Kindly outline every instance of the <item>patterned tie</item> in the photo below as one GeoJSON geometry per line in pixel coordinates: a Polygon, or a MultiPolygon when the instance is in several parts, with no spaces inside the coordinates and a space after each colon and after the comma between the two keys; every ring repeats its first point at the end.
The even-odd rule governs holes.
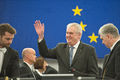
{"type": "Polygon", "coordinates": [[[70,66],[72,63],[73,51],[74,47],[70,47],[69,54],[70,52],[70,66]]]}

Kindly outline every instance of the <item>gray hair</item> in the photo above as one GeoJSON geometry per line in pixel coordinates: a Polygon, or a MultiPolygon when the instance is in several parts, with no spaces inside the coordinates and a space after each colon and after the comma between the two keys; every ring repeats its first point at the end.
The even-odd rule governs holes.
{"type": "Polygon", "coordinates": [[[115,38],[119,36],[119,31],[116,26],[111,23],[110,23],[103,25],[99,30],[98,34],[99,34],[103,36],[107,35],[105,34],[110,34],[115,38]]]}
{"type": "Polygon", "coordinates": [[[81,33],[82,35],[82,26],[81,28],[80,24],[76,23],[70,23],[67,25],[67,29],[71,27],[75,27],[76,31],[76,33],[81,33]]]}

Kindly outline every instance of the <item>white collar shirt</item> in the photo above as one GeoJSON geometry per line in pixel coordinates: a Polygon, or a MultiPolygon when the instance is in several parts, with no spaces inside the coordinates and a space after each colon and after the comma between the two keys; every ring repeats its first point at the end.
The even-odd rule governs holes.
{"type": "Polygon", "coordinates": [[[33,72],[34,69],[33,65],[31,65],[24,61],[29,67],[33,72]]]}
{"type": "Polygon", "coordinates": [[[7,49],[5,48],[0,48],[0,72],[1,74],[3,62],[4,56],[5,52],[6,54],[7,49]]]}
{"type": "MultiPolygon", "coordinates": [[[[72,47],[74,47],[73,52],[72,60],[73,60],[76,53],[78,47],[80,43],[80,41],[79,41],[72,47]]],[[[70,45],[69,47],[71,47],[70,45]]]]}
{"type": "Polygon", "coordinates": [[[112,51],[114,47],[120,39],[120,37],[112,46],[110,49],[112,51]]]}

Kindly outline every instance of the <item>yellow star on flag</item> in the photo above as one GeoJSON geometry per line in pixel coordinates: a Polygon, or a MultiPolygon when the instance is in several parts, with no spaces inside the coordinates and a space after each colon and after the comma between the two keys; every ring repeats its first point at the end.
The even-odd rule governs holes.
{"type": "Polygon", "coordinates": [[[77,9],[72,9],[73,13],[74,11],[74,15],[75,17],[78,13],[79,16],[81,16],[80,11],[81,13],[82,9],[79,9],[77,5],[76,8],[77,9]]]}
{"type": "Polygon", "coordinates": [[[81,20],[80,26],[81,26],[83,31],[85,31],[85,27],[88,25],[84,24],[83,23],[81,20]]]}
{"type": "Polygon", "coordinates": [[[91,40],[90,39],[90,43],[94,41],[97,43],[97,40],[95,40],[99,37],[94,35],[96,34],[92,33],[92,36],[88,36],[91,40]]]}

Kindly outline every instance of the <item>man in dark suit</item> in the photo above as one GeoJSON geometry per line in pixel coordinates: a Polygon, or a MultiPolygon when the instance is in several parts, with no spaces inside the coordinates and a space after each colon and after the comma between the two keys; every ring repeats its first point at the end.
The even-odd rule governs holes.
{"type": "Polygon", "coordinates": [[[57,74],[58,73],[57,70],[52,67],[48,65],[46,67],[46,72],[45,70],[44,74],[57,74]]]}
{"type": "Polygon", "coordinates": [[[23,78],[34,78],[35,80],[35,76],[33,72],[34,72],[34,63],[36,60],[36,53],[34,49],[32,48],[24,48],[22,52],[23,60],[23,62],[20,66],[20,77],[23,78]]]}
{"type": "Polygon", "coordinates": [[[108,58],[109,58],[109,54],[107,54],[104,56],[103,67],[104,67],[106,63],[108,58]]]}
{"type": "Polygon", "coordinates": [[[61,43],[57,45],[54,49],[48,49],[45,42],[44,35],[44,24],[41,24],[40,21],[35,21],[35,22],[34,26],[37,33],[39,37],[38,40],[38,44],[40,55],[42,55],[44,57],[56,59],[58,60],[59,69],[59,73],[66,74],[72,73],[76,76],[97,76],[98,72],[97,58],[96,57],[95,49],[91,46],[80,41],[82,34],[82,30],[81,26],[77,23],[71,23],[67,25],[66,36],[67,43],[61,43]],[[73,55],[70,54],[74,53],[73,54],[73,55]],[[75,48],[72,48],[73,47],[75,48]]]}
{"type": "Polygon", "coordinates": [[[120,37],[119,32],[116,26],[111,23],[109,23],[104,25],[99,29],[99,33],[101,40],[102,38],[102,42],[108,49],[109,47],[111,51],[109,55],[104,64],[102,76],[103,79],[107,79],[108,80],[112,79],[116,80],[120,80],[120,37]]]}
{"type": "Polygon", "coordinates": [[[16,35],[16,30],[9,24],[0,24],[0,77],[4,77],[7,76],[11,78],[14,78],[19,77],[19,59],[18,52],[10,47],[10,44],[11,46],[15,33],[16,35]]]}

